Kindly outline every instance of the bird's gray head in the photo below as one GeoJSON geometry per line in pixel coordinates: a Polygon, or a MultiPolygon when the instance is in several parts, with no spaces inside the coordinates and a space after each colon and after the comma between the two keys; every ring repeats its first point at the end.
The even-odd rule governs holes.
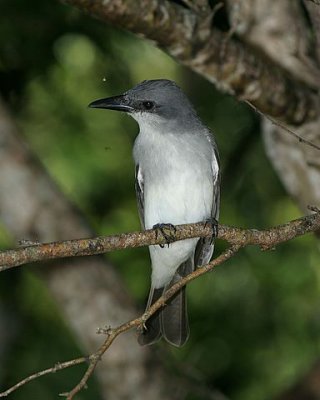
{"type": "Polygon", "coordinates": [[[121,95],[113,97],[97,100],[89,104],[89,107],[96,108],[101,108],[122,111],[130,114],[139,123],[140,127],[151,124],[153,128],[158,125],[178,124],[180,125],[189,124],[193,121],[199,121],[191,104],[186,96],[178,86],[172,81],[164,79],[157,80],[147,80],[140,83],[133,88],[121,95]]]}

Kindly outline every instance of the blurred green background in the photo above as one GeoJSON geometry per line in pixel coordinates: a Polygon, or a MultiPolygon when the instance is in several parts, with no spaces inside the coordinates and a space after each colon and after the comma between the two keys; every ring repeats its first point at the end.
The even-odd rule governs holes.
{"type": "MultiPolygon", "coordinates": [[[[22,132],[37,155],[66,195],[83,211],[98,234],[111,234],[139,229],[134,190],[134,172],[131,151],[138,128],[135,122],[124,114],[88,109],[86,104],[98,98],[118,94],[144,79],[166,78],[175,80],[189,96],[202,118],[214,132],[219,146],[223,172],[221,211],[221,223],[238,226],[262,228],[282,223],[300,216],[300,212],[286,193],[265,155],[257,116],[244,105],[218,92],[211,84],[176,63],[150,43],[99,22],[55,1],[0,0],[0,90],[11,109],[22,132]]],[[[158,352],[168,369],[178,376],[188,376],[191,381],[217,388],[234,400],[262,400],[276,395],[302,375],[318,357],[320,321],[319,304],[319,256],[315,238],[308,236],[280,246],[273,251],[263,252],[255,248],[243,249],[238,256],[188,287],[191,333],[190,342],[178,351],[162,343],[158,345],[158,352]]],[[[78,356],[80,351],[45,288],[30,268],[2,273],[0,283],[0,311],[9,316],[9,325],[0,329],[15,332],[0,369],[0,384],[3,389],[32,372],[52,366],[55,362],[78,356]]],[[[147,248],[113,252],[107,256],[118,269],[139,307],[143,309],[149,285],[150,268],[147,248]]],[[[35,398],[54,399],[56,394],[69,388],[81,375],[83,368],[79,367],[40,379],[16,392],[12,399],[35,398]]],[[[91,380],[88,390],[80,394],[79,399],[99,398],[97,386],[91,380]]],[[[0,226],[0,247],[13,246],[9,232],[0,226]]],[[[225,243],[217,242],[216,253],[223,251],[225,243]]],[[[190,399],[202,399],[201,395],[190,394],[190,399]]]]}

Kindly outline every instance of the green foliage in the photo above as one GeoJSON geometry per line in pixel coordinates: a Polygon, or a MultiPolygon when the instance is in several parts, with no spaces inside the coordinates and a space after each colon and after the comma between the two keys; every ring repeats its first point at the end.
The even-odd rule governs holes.
{"type": "MultiPolygon", "coordinates": [[[[143,79],[163,77],[176,80],[186,91],[202,117],[216,134],[223,170],[222,208],[221,222],[246,227],[262,228],[285,222],[301,214],[285,192],[264,153],[257,117],[244,105],[218,92],[204,80],[179,66],[167,56],[146,42],[102,24],[56,2],[2,0],[2,22],[0,26],[0,89],[15,111],[20,128],[41,160],[69,198],[81,208],[99,234],[109,234],[139,229],[134,193],[131,149],[137,130],[137,125],[124,114],[88,109],[87,104],[95,99],[120,93],[143,79]]],[[[265,252],[252,248],[242,250],[239,255],[209,275],[197,280],[188,287],[191,328],[191,341],[181,350],[172,349],[163,343],[158,345],[166,355],[166,364],[175,374],[190,375],[190,380],[219,388],[234,400],[270,398],[290,384],[309,367],[317,355],[320,343],[318,310],[319,280],[319,254],[313,237],[306,237],[280,246],[273,251],[265,252]],[[190,366],[187,371],[181,367],[182,363],[190,366]]],[[[11,310],[21,325],[15,346],[8,357],[3,383],[7,386],[32,372],[54,365],[56,361],[78,356],[79,351],[41,282],[32,274],[17,270],[2,275],[0,302],[11,310]]],[[[142,308],[148,290],[150,270],[147,249],[137,249],[111,253],[109,257],[117,267],[133,296],[142,308]]],[[[70,387],[70,382],[76,382],[83,370],[75,368],[37,381],[17,392],[14,398],[54,398],[55,394],[70,387]]],[[[98,398],[96,386],[91,382],[89,390],[80,395],[82,399],[98,398]]],[[[2,247],[8,247],[10,238],[1,227],[0,238],[2,247]]],[[[221,252],[226,244],[218,242],[216,252],[221,252]]],[[[191,394],[190,399],[200,399],[199,395],[191,394]]]]}

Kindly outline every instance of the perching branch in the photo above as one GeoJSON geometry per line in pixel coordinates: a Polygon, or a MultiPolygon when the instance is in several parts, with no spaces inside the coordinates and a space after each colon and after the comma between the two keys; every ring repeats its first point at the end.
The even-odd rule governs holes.
{"type": "MultiPolygon", "coordinates": [[[[13,267],[33,262],[66,257],[83,256],[101,254],[115,250],[138,247],[157,244],[164,244],[167,242],[157,230],[148,230],[141,232],[136,232],[128,233],[112,236],[83,239],[78,239],[63,241],[41,244],[36,244],[21,248],[4,251],[0,252],[0,272],[13,267]]],[[[233,245],[238,245],[242,246],[251,245],[257,245],[266,250],[295,237],[320,230],[320,211],[313,207],[314,214],[308,215],[279,226],[264,230],[248,229],[244,229],[223,225],[219,225],[218,234],[218,238],[226,241],[233,245]]],[[[212,227],[208,224],[200,223],[175,226],[176,232],[172,234],[172,242],[189,238],[202,237],[208,237],[212,236],[212,227]]]]}
{"type": "Polygon", "coordinates": [[[317,88],[312,88],[294,78],[284,69],[260,53],[233,38],[225,39],[225,34],[212,26],[210,16],[195,12],[174,2],[163,0],[123,0],[113,1],[95,0],[62,0],[80,9],[103,21],[145,37],[153,41],[178,61],[197,72],[211,82],[215,83],[226,91],[235,95],[240,99],[249,101],[262,112],[292,125],[300,125],[307,121],[315,119],[319,116],[320,104],[317,88]]]}
{"type": "Polygon", "coordinates": [[[86,385],[88,380],[93,373],[98,363],[117,337],[121,334],[135,328],[141,328],[149,317],[150,318],[158,309],[164,306],[169,298],[170,298],[186,284],[200,276],[210,271],[216,266],[221,264],[233,256],[242,246],[240,245],[233,245],[209,264],[196,270],[182,279],[167,291],[141,316],[135,319],[129,321],[115,328],[99,329],[97,333],[103,333],[107,335],[105,340],[96,352],[87,357],[82,357],[61,363],[57,363],[54,367],[45,370],[31,375],[5,391],[0,393],[0,397],[6,397],[22,386],[33,380],[45,375],[83,363],[88,362],[89,364],[87,369],[79,383],[74,388],[68,392],[59,394],[69,400],[74,399],[75,395],[81,391],[86,385]]]}
{"type": "MultiPolygon", "coordinates": [[[[174,285],[140,317],[129,321],[115,328],[100,329],[97,333],[103,333],[107,335],[106,339],[96,352],[87,357],[82,357],[62,363],[58,363],[53,367],[34,374],[24,379],[4,392],[0,393],[0,397],[5,397],[32,380],[53,372],[86,362],[90,363],[80,382],[70,391],[62,394],[68,400],[72,400],[77,393],[82,390],[93,373],[100,359],[119,335],[135,327],[140,328],[144,325],[145,321],[159,309],[165,305],[168,299],[172,297],[177,291],[194,279],[210,271],[216,266],[221,264],[233,256],[239,249],[248,245],[258,245],[264,250],[270,249],[276,245],[307,233],[320,230],[320,210],[315,207],[309,207],[314,213],[279,226],[265,230],[245,229],[230,227],[223,225],[219,226],[218,238],[228,241],[231,245],[228,249],[208,264],[197,269],[174,285]]],[[[38,244],[20,249],[4,251],[0,253],[0,265],[2,270],[33,261],[37,261],[52,258],[97,254],[112,250],[131,247],[135,247],[153,244],[164,244],[166,239],[158,237],[158,230],[148,230],[144,232],[136,232],[114,236],[58,242],[46,244],[38,244]]],[[[198,223],[176,226],[173,241],[194,237],[203,237],[212,235],[212,229],[208,224],[198,223]]]]}

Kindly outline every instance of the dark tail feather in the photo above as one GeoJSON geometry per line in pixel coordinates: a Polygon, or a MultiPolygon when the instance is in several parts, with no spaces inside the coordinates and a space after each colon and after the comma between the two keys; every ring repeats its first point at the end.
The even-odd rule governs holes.
{"type": "Polygon", "coordinates": [[[164,337],[169,343],[175,346],[179,347],[185,344],[189,336],[189,327],[187,311],[186,300],[186,289],[184,286],[180,291],[175,294],[174,297],[169,300],[166,306],[162,311],[160,316],[161,320],[161,330],[164,337]]]}
{"type": "MultiPolygon", "coordinates": [[[[161,330],[164,337],[169,343],[175,346],[180,347],[184,345],[188,339],[190,332],[189,327],[186,298],[186,287],[184,287],[176,293],[167,303],[166,307],[162,310],[160,318],[161,318],[161,330]]],[[[193,260],[189,259],[180,266],[169,285],[169,287],[181,280],[181,278],[193,271],[194,267],[193,260]]]]}
{"type": "MultiPolygon", "coordinates": [[[[139,336],[138,339],[139,344],[144,345],[152,344],[159,340],[162,336],[171,344],[178,347],[183,346],[186,342],[189,336],[189,328],[186,299],[186,288],[184,287],[169,300],[168,301],[165,307],[159,310],[151,317],[146,322],[146,327],[139,336]]],[[[166,290],[174,284],[181,280],[181,278],[192,272],[194,268],[191,258],[180,266],[169,285],[164,288],[155,289],[151,288],[146,309],[148,309],[163,293],[166,290]]]]}
{"type": "MultiPolygon", "coordinates": [[[[160,309],[146,321],[145,326],[141,332],[138,337],[138,343],[141,345],[149,345],[154,343],[158,341],[162,337],[160,319],[161,309],[160,309]]],[[[155,289],[151,287],[147,304],[146,310],[156,301],[163,295],[164,288],[155,289]]]]}

